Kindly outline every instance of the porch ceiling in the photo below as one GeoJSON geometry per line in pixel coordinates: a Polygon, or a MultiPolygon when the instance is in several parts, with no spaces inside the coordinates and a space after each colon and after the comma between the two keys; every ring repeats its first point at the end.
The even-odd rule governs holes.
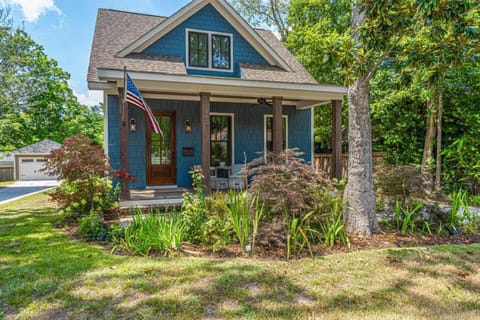
{"type": "MultiPolygon", "coordinates": [[[[199,100],[199,94],[203,92],[210,93],[212,102],[231,102],[256,103],[258,98],[263,97],[268,99],[275,96],[283,97],[283,105],[293,105],[300,109],[304,109],[328,103],[332,100],[340,100],[347,94],[347,89],[343,87],[330,85],[288,83],[265,81],[256,81],[234,78],[226,78],[184,75],[172,75],[153,73],[129,72],[129,74],[139,89],[146,98],[157,98],[183,100],[199,100]]],[[[89,89],[94,90],[110,90],[115,91],[124,86],[123,79],[123,70],[98,69],[99,79],[103,82],[89,82],[89,89]]]]}

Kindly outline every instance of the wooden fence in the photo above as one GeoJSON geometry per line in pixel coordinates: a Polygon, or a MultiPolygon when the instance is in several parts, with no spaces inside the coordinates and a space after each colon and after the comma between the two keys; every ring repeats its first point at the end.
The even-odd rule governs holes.
{"type": "Polygon", "coordinates": [[[0,181],[12,181],[14,178],[14,173],[13,168],[0,168],[0,181]]]}
{"type": "MultiPolygon", "coordinates": [[[[317,171],[320,170],[327,172],[329,175],[331,174],[332,156],[331,154],[315,154],[314,159],[314,166],[317,171]]],[[[348,171],[348,153],[342,155],[342,167],[343,169],[342,174],[342,178],[345,179],[347,178],[348,171]]],[[[384,156],[384,152],[373,152],[373,165],[379,164],[382,160],[384,156]]]]}

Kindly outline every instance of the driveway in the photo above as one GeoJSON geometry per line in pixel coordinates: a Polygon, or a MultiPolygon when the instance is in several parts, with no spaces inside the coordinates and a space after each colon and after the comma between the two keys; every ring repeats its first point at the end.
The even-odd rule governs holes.
{"type": "Polygon", "coordinates": [[[0,188],[0,205],[5,203],[10,202],[28,195],[36,193],[59,185],[60,182],[55,180],[34,180],[30,181],[18,181],[13,184],[0,188]]]}

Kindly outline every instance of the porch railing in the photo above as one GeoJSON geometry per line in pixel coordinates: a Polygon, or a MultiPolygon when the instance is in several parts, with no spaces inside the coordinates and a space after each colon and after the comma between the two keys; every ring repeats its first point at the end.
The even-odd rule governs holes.
{"type": "MultiPolygon", "coordinates": [[[[317,171],[320,170],[327,172],[330,176],[331,172],[332,160],[332,154],[314,154],[314,166],[317,171]]],[[[343,169],[342,174],[342,178],[346,180],[348,173],[348,153],[344,153],[346,154],[342,154],[342,165],[343,169]]],[[[373,164],[375,165],[380,163],[384,157],[384,152],[373,152],[373,164]]]]}

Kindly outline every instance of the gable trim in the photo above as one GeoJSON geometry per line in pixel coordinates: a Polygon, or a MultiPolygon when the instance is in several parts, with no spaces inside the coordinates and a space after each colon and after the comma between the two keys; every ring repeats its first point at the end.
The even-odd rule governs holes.
{"type": "Polygon", "coordinates": [[[131,53],[137,53],[142,51],[165,35],[208,4],[211,4],[245,39],[269,64],[278,66],[289,72],[293,71],[289,65],[266,43],[244,19],[240,17],[238,13],[227,3],[223,0],[194,0],[138,39],[122,50],[116,55],[122,58],[131,53]]]}

